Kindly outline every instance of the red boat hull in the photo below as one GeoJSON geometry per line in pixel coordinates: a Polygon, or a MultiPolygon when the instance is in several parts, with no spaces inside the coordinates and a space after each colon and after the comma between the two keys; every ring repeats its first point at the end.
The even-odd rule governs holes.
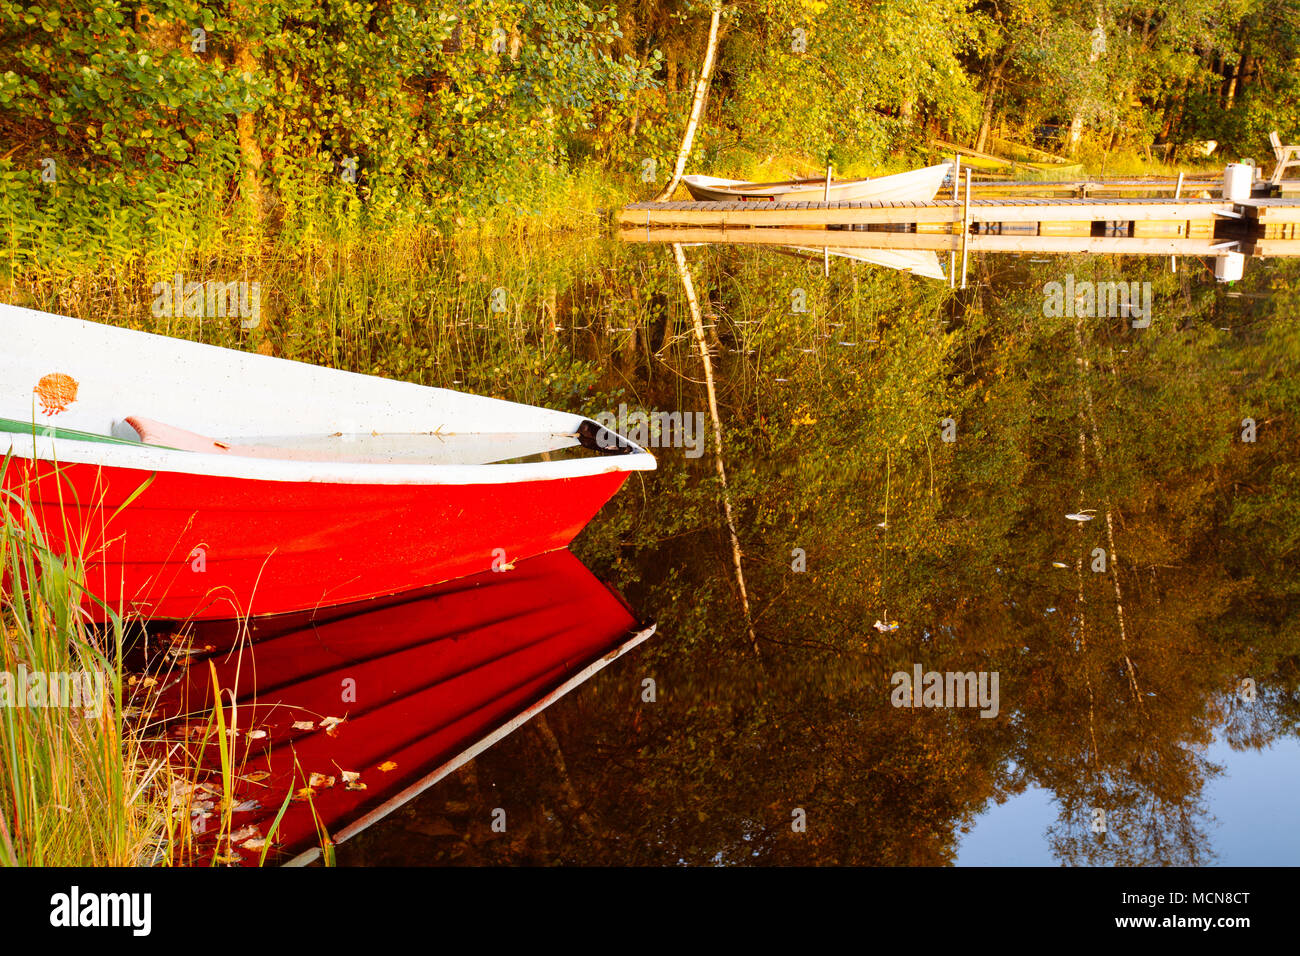
{"type": "MultiPolygon", "coordinates": [[[[584,477],[497,484],[358,484],[274,481],[41,462],[12,459],[4,477],[5,489],[26,494],[45,537],[57,551],[76,550],[85,557],[87,589],[115,610],[163,620],[222,619],[310,610],[389,595],[480,572],[508,567],[515,561],[565,547],[624,482],[627,472],[613,471],[584,477]]],[[[104,620],[104,609],[87,602],[92,618],[104,620]]]]}

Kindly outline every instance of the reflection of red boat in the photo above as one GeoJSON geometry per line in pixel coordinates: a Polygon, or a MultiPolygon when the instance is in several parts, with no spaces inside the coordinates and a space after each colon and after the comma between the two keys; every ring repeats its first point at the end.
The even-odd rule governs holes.
{"type": "MultiPolygon", "coordinates": [[[[237,706],[226,710],[227,725],[237,727],[235,805],[249,806],[233,814],[230,831],[237,835],[229,862],[256,863],[282,803],[292,791],[300,796],[289,803],[267,861],[309,862],[319,851],[313,809],[335,843],[348,839],[487,748],[654,632],[652,627],[638,629],[634,614],[566,549],[528,560],[506,573],[487,572],[361,610],[341,609],[332,616],[254,622],[250,641],[236,645],[233,625],[200,622],[194,629],[194,646],[210,646],[220,688],[233,693],[237,706]]],[[[183,715],[193,708],[200,716],[187,725],[198,730],[208,726],[206,712],[214,698],[207,662],[196,661],[167,692],[154,714],[183,715]]],[[[200,851],[210,855],[219,832],[216,807],[209,818],[197,812],[200,851]]],[[[200,778],[220,789],[219,759],[209,744],[200,778]]],[[[170,723],[169,739],[198,741],[179,717],[170,723]]],[[[190,805],[201,806],[204,792],[199,789],[190,805]]]]}
{"type": "Polygon", "coordinates": [[[473,573],[565,546],[634,471],[654,468],[654,459],[632,443],[618,442],[620,454],[603,453],[612,440],[581,416],[235,351],[0,305],[0,460],[11,451],[3,487],[28,493],[38,521],[57,549],[73,541],[86,559],[88,588],[110,605],[155,619],[219,618],[298,611],[382,596],[473,573]]]}

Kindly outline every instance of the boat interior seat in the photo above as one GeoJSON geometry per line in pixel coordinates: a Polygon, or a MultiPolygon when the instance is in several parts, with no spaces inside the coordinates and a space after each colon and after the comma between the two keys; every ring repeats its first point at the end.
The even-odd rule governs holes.
{"type": "Polygon", "coordinates": [[[226,442],[154,420],[135,416],[129,416],[122,421],[137,436],[139,441],[145,444],[205,454],[218,454],[251,457],[314,461],[334,460],[338,457],[317,449],[286,448],[264,445],[248,445],[226,442]]]}

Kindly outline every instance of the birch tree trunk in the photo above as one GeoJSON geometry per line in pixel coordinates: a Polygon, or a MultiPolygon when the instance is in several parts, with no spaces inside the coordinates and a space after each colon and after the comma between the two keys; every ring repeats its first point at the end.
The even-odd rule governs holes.
{"type": "MultiPolygon", "coordinates": [[[[1090,50],[1088,60],[1089,64],[1095,64],[1105,52],[1106,42],[1104,23],[1102,12],[1099,7],[1097,17],[1096,26],[1092,34],[1090,50]]],[[[1069,156],[1075,156],[1082,134],[1084,121],[1083,110],[1087,103],[1081,103],[1076,109],[1069,128],[1068,147],[1069,156]]],[[[1113,128],[1109,148],[1113,148],[1116,128],[1113,128]]],[[[1144,26],[1144,39],[1146,34],[1146,30],[1144,26]]],[[[1127,101],[1127,96],[1121,106],[1127,101]]]]}
{"type": "Polygon", "coordinates": [[[720,18],[721,4],[720,0],[715,0],[712,11],[707,47],[703,64],[696,86],[691,110],[672,175],[664,190],[655,197],[655,201],[662,202],[668,200],[676,189],[682,175],[692,147],[695,134],[706,97],[715,57],[720,18]]]}

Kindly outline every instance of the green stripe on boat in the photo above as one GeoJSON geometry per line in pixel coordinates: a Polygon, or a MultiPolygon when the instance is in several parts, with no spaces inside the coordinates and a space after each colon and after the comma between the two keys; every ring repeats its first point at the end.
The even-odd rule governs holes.
{"type": "Polygon", "coordinates": [[[26,422],[0,417],[0,433],[10,433],[60,438],[70,440],[138,447],[164,448],[164,446],[148,445],[144,442],[77,430],[30,422],[26,422]]]}

